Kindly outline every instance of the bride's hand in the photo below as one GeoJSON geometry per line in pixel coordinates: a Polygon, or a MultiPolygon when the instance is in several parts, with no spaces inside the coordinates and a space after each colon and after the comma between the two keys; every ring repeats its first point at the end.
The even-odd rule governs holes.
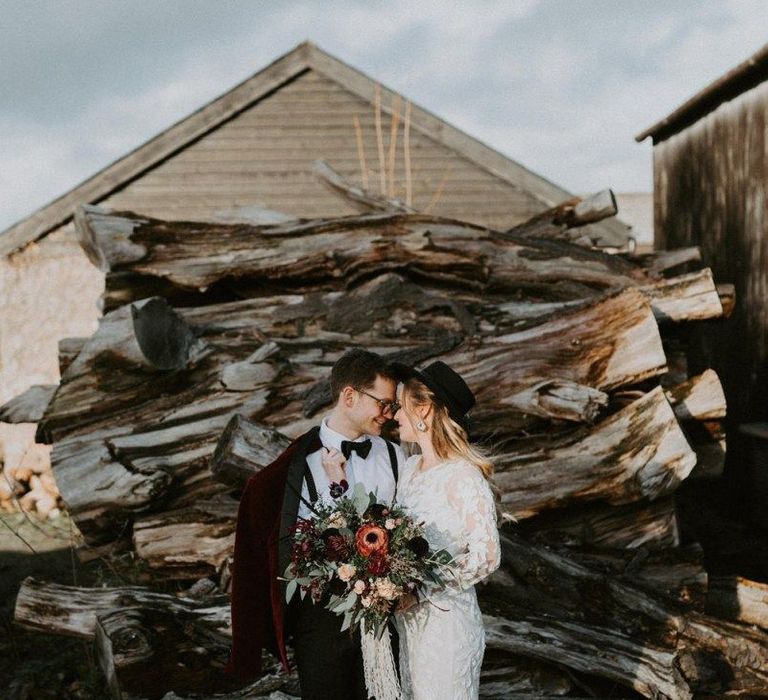
{"type": "Polygon", "coordinates": [[[341,452],[335,449],[331,449],[323,448],[321,462],[330,482],[340,483],[341,481],[346,479],[345,469],[346,465],[346,460],[341,452]]]}
{"type": "Polygon", "coordinates": [[[407,593],[399,599],[396,607],[396,611],[400,612],[404,612],[418,603],[418,599],[415,595],[411,593],[407,593]]]}

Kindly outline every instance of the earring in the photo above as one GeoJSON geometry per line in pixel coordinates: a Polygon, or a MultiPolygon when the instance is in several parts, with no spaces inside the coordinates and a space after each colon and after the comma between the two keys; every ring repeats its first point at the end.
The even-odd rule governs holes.
{"type": "Polygon", "coordinates": [[[420,431],[422,432],[426,432],[427,431],[427,427],[423,420],[418,420],[416,424],[416,428],[420,431]]]}

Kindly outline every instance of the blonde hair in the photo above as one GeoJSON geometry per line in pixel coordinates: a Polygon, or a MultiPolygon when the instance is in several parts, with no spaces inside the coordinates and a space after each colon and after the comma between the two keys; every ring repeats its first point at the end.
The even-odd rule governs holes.
{"type": "Polygon", "coordinates": [[[436,397],[434,393],[422,381],[412,377],[403,383],[402,402],[410,414],[414,414],[413,407],[431,405],[433,409],[432,434],[432,442],[437,458],[445,460],[459,458],[464,459],[477,467],[486,478],[490,479],[493,473],[493,465],[489,458],[477,447],[469,443],[467,431],[451,418],[446,407],[436,397]]]}

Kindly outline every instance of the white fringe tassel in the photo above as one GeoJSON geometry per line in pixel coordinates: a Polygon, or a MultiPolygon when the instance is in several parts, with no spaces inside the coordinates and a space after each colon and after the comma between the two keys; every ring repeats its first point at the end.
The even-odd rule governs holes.
{"type": "Polygon", "coordinates": [[[385,629],[381,637],[377,640],[373,630],[366,630],[365,621],[361,621],[361,641],[366,688],[369,698],[373,697],[377,700],[401,700],[401,691],[391,645],[389,629],[385,629]]]}

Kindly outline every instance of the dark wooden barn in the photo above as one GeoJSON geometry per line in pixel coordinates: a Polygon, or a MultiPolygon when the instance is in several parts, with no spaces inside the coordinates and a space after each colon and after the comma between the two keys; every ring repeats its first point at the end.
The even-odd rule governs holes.
{"type": "Polygon", "coordinates": [[[688,357],[691,372],[698,366],[713,366],[723,381],[728,403],[728,457],[725,474],[733,504],[753,522],[768,527],[768,463],[760,459],[760,437],[755,437],[755,423],[768,422],[768,133],[768,44],[755,54],[699,92],[672,113],[637,136],[637,141],[653,138],[655,248],[668,249],[699,245],[704,264],[711,267],[718,283],[732,283],[735,288],[735,308],[729,318],[703,323],[691,334],[688,357]]]}

